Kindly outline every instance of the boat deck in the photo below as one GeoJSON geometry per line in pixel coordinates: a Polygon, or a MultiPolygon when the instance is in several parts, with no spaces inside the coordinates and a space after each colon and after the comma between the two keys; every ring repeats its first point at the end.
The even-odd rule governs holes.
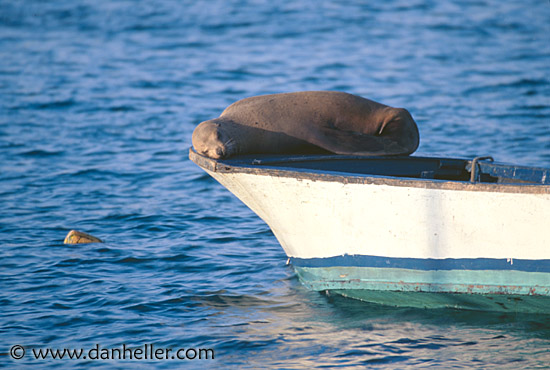
{"type": "MultiPolygon", "coordinates": [[[[199,155],[191,147],[190,152],[190,159],[203,168],[215,172],[240,172],[260,174],[264,172],[271,175],[276,174],[283,175],[282,171],[286,172],[289,176],[327,179],[327,177],[347,177],[347,182],[361,182],[360,178],[416,179],[438,181],[462,183],[454,189],[462,188],[466,185],[476,184],[479,190],[487,190],[521,192],[535,192],[550,193],[550,168],[520,166],[481,160],[429,157],[405,156],[369,157],[361,156],[329,155],[256,155],[239,156],[228,159],[216,160],[199,155]],[[515,185],[506,187],[490,188],[479,186],[485,184],[506,185],[515,185]],[[474,174],[471,173],[474,166],[474,174]]],[[[411,186],[411,182],[407,181],[405,186],[411,186]]],[[[473,190],[469,185],[469,190],[473,190]]]]}

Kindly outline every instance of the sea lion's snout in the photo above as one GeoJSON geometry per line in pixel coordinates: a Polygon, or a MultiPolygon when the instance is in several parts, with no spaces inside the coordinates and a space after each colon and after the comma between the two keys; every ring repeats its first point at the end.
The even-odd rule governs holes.
{"type": "Polygon", "coordinates": [[[220,130],[220,124],[210,121],[204,121],[195,128],[192,137],[192,144],[196,151],[201,154],[214,159],[224,158],[227,153],[220,130]]]}

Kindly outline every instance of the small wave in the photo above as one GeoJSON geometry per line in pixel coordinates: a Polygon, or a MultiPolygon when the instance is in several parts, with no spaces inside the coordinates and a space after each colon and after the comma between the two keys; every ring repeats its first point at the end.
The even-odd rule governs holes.
{"type": "Polygon", "coordinates": [[[192,260],[194,260],[194,257],[192,257],[186,254],[176,254],[178,255],[174,255],[160,258],[160,261],[171,262],[186,262],[192,260]]]}
{"type": "Polygon", "coordinates": [[[73,308],[70,306],[68,306],[64,304],[57,302],[53,302],[49,307],[49,308],[59,310],[67,310],[73,308]]]}
{"type": "Polygon", "coordinates": [[[550,105],[534,104],[531,105],[527,104],[525,105],[521,105],[517,106],[517,109],[532,110],[537,110],[535,111],[542,110],[550,110],[550,105]]]}
{"type": "Polygon", "coordinates": [[[180,49],[200,49],[208,47],[210,44],[206,42],[197,40],[196,41],[180,42],[167,42],[159,44],[154,46],[153,50],[165,50],[172,51],[180,49]]]}
{"type": "Polygon", "coordinates": [[[471,26],[467,24],[460,23],[451,24],[453,23],[436,23],[438,24],[429,25],[428,28],[434,31],[468,31],[472,32],[471,26]]]}
{"type": "Polygon", "coordinates": [[[142,313],[146,313],[156,311],[157,309],[156,307],[146,304],[138,304],[134,305],[123,308],[124,309],[132,311],[136,311],[142,313]]]}
{"type": "Polygon", "coordinates": [[[25,106],[20,107],[16,107],[17,110],[21,109],[25,109],[48,110],[58,110],[70,108],[78,104],[75,100],[71,99],[64,100],[52,101],[40,103],[32,103],[25,106]]]}
{"type": "Polygon", "coordinates": [[[150,258],[142,258],[130,257],[126,257],[119,260],[113,262],[113,263],[118,264],[132,265],[148,263],[154,261],[156,261],[156,259],[150,258]]]}
{"type": "Polygon", "coordinates": [[[234,307],[247,308],[253,308],[271,306],[276,306],[281,304],[281,302],[271,299],[264,299],[250,295],[236,295],[226,294],[225,291],[221,291],[217,293],[197,295],[188,298],[189,301],[192,301],[201,306],[206,306],[218,308],[234,307]]]}
{"type": "Polygon", "coordinates": [[[342,63],[337,62],[335,63],[324,64],[315,68],[315,71],[319,73],[323,73],[327,71],[334,72],[332,71],[337,71],[351,67],[349,65],[342,63]]]}
{"type": "Polygon", "coordinates": [[[391,355],[389,356],[379,357],[366,360],[364,362],[365,365],[375,365],[390,364],[394,364],[398,362],[408,361],[412,358],[408,356],[401,356],[391,355]]]}
{"type": "Polygon", "coordinates": [[[222,350],[226,350],[232,352],[237,349],[246,351],[250,351],[256,348],[273,348],[279,340],[275,336],[275,338],[263,340],[259,339],[255,340],[235,339],[231,339],[222,341],[216,345],[216,349],[222,350]]]}
{"type": "Polygon", "coordinates": [[[127,112],[138,111],[138,109],[136,107],[127,105],[121,105],[117,106],[113,106],[108,108],[108,111],[115,112],[127,112]]]}
{"type": "Polygon", "coordinates": [[[50,157],[59,156],[65,154],[65,152],[63,151],[54,151],[42,150],[38,149],[36,150],[32,150],[23,152],[18,155],[20,155],[26,157],[39,157],[37,158],[44,157],[50,157]]]}
{"type": "Polygon", "coordinates": [[[225,23],[209,24],[205,24],[201,25],[202,30],[206,32],[214,32],[216,33],[221,32],[232,29],[241,28],[248,28],[255,25],[253,22],[236,22],[234,23],[225,23]]]}
{"type": "Polygon", "coordinates": [[[68,267],[73,266],[88,265],[104,263],[106,261],[99,259],[88,259],[72,258],[68,258],[70,259],[66,259],[59,262],[54,265],[56,267],[68,267]]]}
{"type": "Polygon", "coordinates": [[[95,168],[90,168],[86,169],[80,169],[73,172],[66,172],[61,175],[63,177],[82,177],[103,178],[110,177],[117,178],[121,177],[120,172],[117,172],[95,168]]]}
{"type": "MultiPolygon", "coordinates": [[[[467,95],[488,92],[492,92],[510,88],[517,89],[523,88],[544,87],[548,86],[549,82],[543,79],[521,79],[508,82],[493,84],[488,84],[480,86],[469,88],[463,91],[463,95],[467,95]]],[[[525,93],[529,95],[529,92],[534,90],[529,90],[525,93]]]]}

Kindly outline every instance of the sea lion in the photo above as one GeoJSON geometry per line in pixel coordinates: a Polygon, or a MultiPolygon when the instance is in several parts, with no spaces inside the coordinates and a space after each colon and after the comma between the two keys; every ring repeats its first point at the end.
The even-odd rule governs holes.
{"type": "Polygon", "coordinates": [[[202,122],[195,129],[192,136],[192,145],[198,153],[215,159],[225,158],[240,154],[267,153],[312,153],[322,151],[327,151],[339,154],[360,155],[408,155],[414,152],[419,144],[419,134],[417,126],[409,112],[402,108],[395,108],[366,99],[359,96],[341,92],[321,91],[300,92],[266,95],[247,98],[236,102],[227,107],[218,118],[202,122]]]}

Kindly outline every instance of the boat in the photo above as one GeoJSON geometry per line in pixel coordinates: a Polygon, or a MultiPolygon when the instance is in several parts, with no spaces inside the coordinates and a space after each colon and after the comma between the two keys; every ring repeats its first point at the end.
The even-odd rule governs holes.
{"type": "Polygon", "coordinates": [[[337,294],[370,302],[401,307],[445,308],[550,314],[550,169],[497,163],[490,156],[467,159],[412,156],[393,156],[371,157],[324,154],[314,155],[249,155],[217,160],[200,155],[191,148],[189,158],[240,199],[268,225],[284,250],[302,283],[312,290],[337,294]]]}

